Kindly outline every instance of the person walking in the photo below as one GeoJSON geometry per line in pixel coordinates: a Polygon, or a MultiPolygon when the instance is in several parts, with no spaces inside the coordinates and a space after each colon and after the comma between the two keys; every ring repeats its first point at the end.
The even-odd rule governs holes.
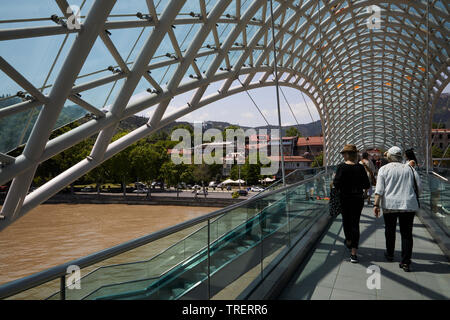
{"type": "Polygon", "coordinates": [[[364,166],[371,185],[370,186],[366,191],[364,197],[367,198],[367,205],[371,205],[371,198],[373,191],[372,186],[376,186],[376,181],[375,174],[376,170],[375,166],[372,161],[369,160],[369,155],[366,151],[362,154],[362,158],[359,163],[364,166]]]}
{"type": "Polygon", "coordinates": [[[333,180],[334,187],[338,190],[341,199],[342,217],[345,240],[346,247],[351,250],[350,260],[353,264],[358,262],[357,253],[360,235],[359,223],[361,214],[364,204],[364,190],[370,188],[370,183],[364,167],[358,163],[358,151],[355,145],[347,144],[341,152],[345,161],[337,167],[336,175],[333,180]]]}
{"type": "Polygon", "coordinates": [[[418,168],[418,162],[414,152],[414,149],[413,148],[405,150],[405,154],[406,162],[411,166],[414,168],[418,168]]]}
{"type": "Polygon", "coordinates": [[[387,159],[387,153],[386,151],[380,159],[380,164],[379,168],[380,168],[389,163],[389,161],[387,159]]]}
{"type": "Polygon", "coordinates": [[[382,209],[385,226],[386,252],[384,253],[387,260],[392,262],[394,259],[395,241],[397,220],[399,219],[401,239],[401,262],[398,266],[408,273],[410,269],[413,244],[413,239],[412,232],[415,213],[419,208],[419,197],[422,189],[419,175],[409,163],[404,164],[401,150],[398,146],[394,146],[387,151],[388,164],[379,169],[375,193],[374,214],[377,219],[380,215],[380,206],[382,209]]]}

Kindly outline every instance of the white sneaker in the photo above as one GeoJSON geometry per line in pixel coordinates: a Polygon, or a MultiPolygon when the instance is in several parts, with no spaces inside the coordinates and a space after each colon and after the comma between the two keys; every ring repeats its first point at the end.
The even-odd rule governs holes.
{"type": "Polygon", "coordinates": [[[438,212],[435,212],[435,215],[440,218],[444,218],[447,216],[445,215],[444,215],[438,212]]]}

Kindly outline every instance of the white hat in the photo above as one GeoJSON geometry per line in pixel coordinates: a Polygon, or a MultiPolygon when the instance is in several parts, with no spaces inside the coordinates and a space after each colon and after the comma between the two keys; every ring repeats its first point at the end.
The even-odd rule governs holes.
{"type": "Polygon", "coordinates": [[[402,156],[402,152],[401,148],[397,147],[398,146],[394,146],[390,148],[387,152],[392,155],[395,156],[402,156]]]}

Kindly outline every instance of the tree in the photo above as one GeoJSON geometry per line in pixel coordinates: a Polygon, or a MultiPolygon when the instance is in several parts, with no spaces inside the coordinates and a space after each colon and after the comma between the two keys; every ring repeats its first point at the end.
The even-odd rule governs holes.
{"type": "Polygon", "coordinates": [[[133,176],[137,179],[143,182],[148,185],[147,192],[147,197],[151,196],[150,195],[150,186],[153,180],[158,179],[160,171],[159,169],[162,163],[161,159],[161,155],[150,145],[146,144],[140,144],[133,149],[130,153],[130,162],[132,169],[133,176]]]}
{"type": "Polygon", "coordinates": [[[86,174],[86,179],[90,181],[95,182],[96,186],[97,193],[99,196],[100,192],[100,188],[102,184],[106,182],[106,179],[108,175],[107,168],[107,167],[103,162],[102,164],[96,167],[86,174]]]}
{"type": "Polygon", "coordinates": [[[211,175],[209,165],[205,164],[199,164],[201,165],[196,165],[194,168],[193,173],[195,180],[198,183],[202,183],[207,182],[211,179],[211,175]]]}
{"type": "Polygon", "coordinates": [[[445,129],[446,127],[445,123],[439,123],[441,124],[433,122],[432,125],[432,129],[445,129]]]}
{"type": "MultiPolygon", "coordinates": [[[[124,198],[126,195],[126,187],[127,183],[131,182],[132,178],[132,166],[130,163],[130,153],[135,146],[136,145],[132,145],[123,150],[110,159],[105,162],[108,174],[111,179],[116,182],[120,181],[122,187],[124,198]]],[[[113,141],[117,140],[126,135],[128,133],[124,131],[115,135],[112,140],[113,141]]]]}
{"type": "Polygon", "coordinates": [[[223,139],[225,142],[227,138],[226,134],[226,132],[229,128],[229,130],[236,130],[234,131],[241,129],[239,126],[235,125],[231,125],[227,127],[223,130],[222,135],[223,133],[223,139]]]}
{"type": "MultiPolygon", "coordinates": [[[[93,139],[87,139],[69,148],[44,162],[39,165],[33,182],[38,185],[40,185],[48,181],[56,176],[84,159],[88,156],[93,144],[93,139]]],[[[79,126],[79,122],[75,121],[52,132],[50,139],[53,139],[79,126]]],[[[23,150],[23,147],[19,147],[9,154],[13,156],[17,156],[21,154],[23,150]]],[[[71,189],[73,193],[73,183],[71,189]]]]}
{"type": "Polygon", "coordinates": [[[178,191],[178,185],[181,181],[181,173],[184,171],[182,167],[186,165],[181,164],[177,165],[175,164],[171,161],[166,161],[161,167],[160,174],[165,183],[170,187],[170,186],[174,186],[178,191]]]}
{"type": "Polygon", "coordinates": [[[154,142],[167,140],[169,136],[167,132],[163,130],[158,130],[158,131],[150,135],[149,139],[147,140],[153,143],[154,142]]]}
{"type": "Polygon", "coordinates": [[[296,136],[300,137],[302,136],[301,134],[296,127],[291,127],[287,129],[285,134],[286,134],[287,137],[292,137],[296,136]]]}
{"type": "Polygon", "coordinates": [[[435,146],[432,146],[432,158],[442,158],[443,154],[443,149],[442,151],[439,147],[435,146]]]}
{"type": "Polygon", "coordinates": [[[249,164],[248,161],[241,167],[241,178],[245,180],[248,185],[257,184],[258,184],[258,180],[260,179],[260,171],[261,165],[259,164],[249,164]]]}
{"type": "Polygon", "coordinates": [[[230,171],[230,178],[233,180],[238,180],[239,178],[239,164],[233,164],[230,171]]]}
{"type": "Polygon", "coordinates": [[[179,129],[185,129],[189,131],[192,137],[194,133],[194,131],[191,125],[187,124],[179,124],[175,126],[171,129],[170,134],[171,135],[174,130],[179,129]]]}
{"type": "Polygon", "coordinates": [[[180,175],[180,179],[182,182],[189,183],[193,183],[195,182],[194,173],[195,165],[191,164],[192,165],[186,165],[184,169],[180,175]]]}
{"type": "Polygon", "coordinates": [[[178,171],[175,164],[170,161],[168,161],[162,164],[160,171],[160,176],[163,180],[168,186],[168,187],[177,185],[179,181],[179,178],[178,171]]]}
{"type": "Polygon", "coordinates": [[[312,167],[320,167],[318,166],[322,167],[323,165],[323,152],[320,153],[320,154],[315,157],[311,166],[312,167]]]}
{"type": "MultiPolygon", "coordinates": [[[[443,160],[441,164],[441,166],[447,167],[447,169],[450,165],[450,160],[443,160]]],[[[447,150],[445,154],[444,153],[443,158],[450,158],[450,148],[447,148],[447,150]]]]}

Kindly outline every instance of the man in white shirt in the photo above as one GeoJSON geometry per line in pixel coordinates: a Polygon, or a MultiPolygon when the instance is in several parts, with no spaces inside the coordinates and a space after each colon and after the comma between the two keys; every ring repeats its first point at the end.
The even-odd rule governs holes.
{"type": "Polygon", "coordinates": [[[402,260],[400,264],[401,268],[408,272],[410,271],[411,258],[413,243],[412,230],[415,213],[419,208],[418,198],[422,190],[420,178],[417,172],[408,164],[402,164],[402,150],[398,147],[394,146],[388,150],[387,155],[389,163],[379,169],[375,193],[374,215],[379,218],[380,212],[380,204],[383,211],[383,215],[385,223],[386,250],[385,254],[387,261],[393,261],[394,255],[396,226],[398,218],[400,225],[400,230],[402,241],[402,260]]]}

